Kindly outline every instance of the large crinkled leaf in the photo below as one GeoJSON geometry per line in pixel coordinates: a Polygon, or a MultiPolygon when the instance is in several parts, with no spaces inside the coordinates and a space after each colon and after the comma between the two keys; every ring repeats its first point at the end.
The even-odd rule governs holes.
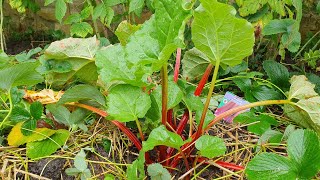
{"type": "Polygon", "coordinates": [[[183,57],[182,62],[183,73],[183,77],[189,81],[193,81],[200,80],[204,73],[207,67],[210,63],[210,61],[206,56],[206,55],[197,49],[196,48],[192,48],[192,49],[186,52],[183,57]]]}
{"type": "Polygon", "coordinates": [[[291,120],[301,126],[307,128],[312,129],[314,125],[311,120],[307,112],[297,106],[288,104],[285,104],[283,107],[284,112],[286,116],[290,118],[290,120],[291,120]]]}
{"type": "Polygon", "coordinates": [[[48,82],[54,86],[61,86],[70,81],[77,79],[87,83],[94,83],[98,77],[97,70],[94,59],[96,52],[99,47],[99,43],[95,37],[83,39],[81,38],[69,38],[54,42],[49,46],[45,53],[44,57],[40,58],[40,62],[43,64],[39,70],[42,74],[46,74],[48,82]]]}
{"type": "Polygon", "coordinates": [[[196,48],[205,53],[212,63],[215,64],[216,60],[220,62],[222,66],[234,66],[241,63],[243,58],[252,54],[254,42],[254,30],[251,24],[245,20],[235,17],[236,11],[232,6],[222,3],[220,3],[215,0],[201,0],[201,5],[196,10],[194,16],[194,20],[192,24],[192,39],[194,43],[196,48]]]}
{"type": "Polygon", "coordinates": [[[287,116],[292,120],[303,127],[308,128],[315,130],[320,135],[320,98],[318,94],[314,90],[315,85],[309,82],[303,74],[299,76],[293,76],[291,79],[291,85],[288,97],[289,100],[293,99],[297,99],[297,102],[293,102],[289,105],[284,105],[284,111],[287,116]]]}
{"type": "Polygon", "coordinates": [[[118,26],[115,32],[115,33],[117,36],[121,44],[121,45],[125,46],[127,43],[130,36],[138,30],[139,30],[140,26],[141,25],[133,25],[128,22],[125,20],[126,21],[122,21],[118,26]]]}
{"type": "Polygon", "coordinates": [[[98,51],[96,58],[96,64],[99,70],[99,73],[102,80],[107,83],[108,87],[109,86],[114,83],[119,82],[124,82],[130,84],[136,84],[134,85],[142,86],[146,84],[146,82],[142,81],[142,76],[138,75],[135,75],[135,69],[133,68],[129,68],[126,63],[124,51],[122,46],[118,45],[114,45],[116,46],[110,46],[102,49],[98,51]]]}
{"type": "Polygon", "coordinates": [[[11,66],[11,67],[1,69],[0,72],[0,89],[3,90],[9,90],[11,87],[23,85],[34,85],[43,81],[43,77],[35,70],[39,65],[40,64],[36,62],[34,63],[23,63],[11,66]]]}
{"type": "Polygon", "coordinates": [[[226,152],[227,149],[224,143],[223,139],[214,136],[206,135],[202,135],[195,143],[195,147],[199,150],[201,155],[208,158],[213,158],[222,155],[226,152]]]}
{"type": "Polygon", "coordinates": [[[55,130],[44,128],[36,128],[32,134],[28,136],[24,136],[21,132],[21,128],[23,123],[22,121],[21,123],[19,123],[14,126],[9,134],[7,139],[10,146],[19,146],[26,143],[36,141],[40,141],[49,137],[57,131],[55,130]]]}
{"type": "Polygon", "coordinates": [[[70,132],[66,130],[62,129],[58,129],[50,138],[45,139],[41,141],[31,142],[27,143],[27,149],[26,153],[29,158],[34,159],[43,157],[48,156],[54,153],[55,151],[63,146],[68,138],[70,134],[70,132]]]}
{"type": "Polygon", "coordinates": [[[108,102],[107,103],[107,113],[108,111],[110,118],[108,119],[115,119],[122,122],[134,121],[139,118],[143,118],[151,106],[151,101],[149,96],[138,87],[136,87],[129,85],[117,85],[117,86],[111,89],[107,98],[108,102]]]}
{"type": "Polygon", "coordinates": [[[317,135],[317,134],[310,130],[304,130],[300,129],[295,131],[289,136],[288,141],[288,153],[291,160],[292,161],[296,164],[298,170],[298,176],[302,179],[311,179],[320,169],[320,144],[319,146],[320,141],[318,136],[317,135]]]}
{"type": "Polygon", "coordinates": [[[154,2],[154,4],[156,11],[152,17],[141,26],[141,28],[130,36],[126,45],[121,48],[117,47],[118,55],[109,50],[104,52],[104,56],[97,57],[97,65],[102,73],[101,77],[106,84],[110,83],[109,78],[105,77],[104,73],[108,67],[104,66],[107,60],[108,66],[118,67],[115,69],[128,69],[134,76],[138,76],[132,82],[132,74],[128,80],[120,74],[113,74],[113,78],[111,80],[120,79],[120,80],[135,86],[140,86],[144,84],[146,75],[149,75],[156,71],[160,70],[163,65],[169,58],[174,51],[179,47],[183,47],[183,31],[185,27],[186,20],[190,15],[190,11],[182,9],[182,0],[160,0],[154,2]],[[117,58],[117,61],[112,60],[117,58]],[[119,61],[121,62],[121,67],[119,62],[119,61]]]}
{"type": "Polygon", "coordinates": [[[64,93],[59,101],[59,104],[62,104],[70,102],[77,102],[81,100],[92,100],[98,103],[103,106],[105,105],[105,98],[97,88],[93,86],[84,84],[82,85],[77,85],[69,89],[64,93]]]}
{"type": "Polygon", "coordinates": [[[164,127],[166,126],[161,125],[161,126],[157,128],[152,130],[147,140],[142,142],[143,149],[141,149],[145,152],[151,150],[156,146],[163,145],[170,147],[172,147],[176,149],[180,149],[180,147],[185,143],[179,135],[169,131],[164,127]]]}
{"type": "Polygon", "coordinates": [[[46,49],[45,53],[46,59],[60,59],[75,58],[79,58],[84,59],[93,60],[97,50],[98,50],[99,44],[95,36],[94,37],[88,38],[69,38],[58,41],[56,41],[50,44],[50,46],[46,49]]]}
{"type": "Polygon", "coordinates": [[[249,180],[267,180],[274,179],[281,180],[296,179],[295,170],[295,166],[286,158],[282,156],[276,154],[270,153],[263,153],[258,155],[253,159],[251,160],[246,168],[246,173],[249,180]]]}
{"type": "Polygon", "coordinates": [[[311,83],[310,83],[306,77],[307,76],[301,75],[297,76],[293,76],[290,81],[291,83],[290,92],[289,90],[288,98],[289,100],[294,98],[297,99],[307,99],[319,95],[314,91],[315,85],[311,83]]]}
{"type": "Polygon", "coordinates": [[[318,95],[317,97],[313,97],[308,99],[303,99],[297,102],[296,105],[300,108],[302,109],[308,114],[309,118],[303,120],[305,121],[309,121],[308,124],[310,124],[312,129],[313,129],[320,134],[320,98],[318,95]]]}

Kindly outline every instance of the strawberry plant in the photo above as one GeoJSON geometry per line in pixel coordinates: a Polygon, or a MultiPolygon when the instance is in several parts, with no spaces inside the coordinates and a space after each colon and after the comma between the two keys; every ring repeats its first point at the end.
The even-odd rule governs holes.
{"type": "MultiPolygon", "coordinates": [[[[39,58],[39,62],[20,61],[19,64],[9,64],[0,69],[0,89],[8,95],[9,107],[6,117],[1,121],[0,128],[13,127],[8,137],[8,144],[15,146],[27,144],[27,156],[33,159],[47,156],[63,146],[69,136],[69,132],[78,129],[87,130],[84,120],[88,115],[88,110],[97,114],[109,121],[122,131],[134,145],[139,152],[136,160],[126,168],[126,179],[145,179],[147,174],[154,179],[169,179],[177,173],[177,169],[187,173],[180,178],[190,179],[190,174],[197,165],[214,163],[221,167],[240,172],[246,168],[241,165],[224,161],[218,156],[223,156],[228,149],[224,140],[208,133],[211,128],[225,118],[241,114],[233,121],[250,124],[247,129],[260,136],[256,152],[264,151],[263,144],[269,141],[279,143],[288,137],[288,158],[270,153],[262,153],[256,156],[248,166],[246,170],[249,179],[257,179],[258,175],[263,175],[266,179],[275,177],[281,179],[284,174],[292,179],[299,178],[309,178],[319,171],[320,166],[316,165],[307,172],[301,172],[311,158],[310,154],[315,153],[314,163],[319,159],[315,151],[319,147],[320,121],[320,96],[315,92],[313,84],[303,75],[290,76],[289,72],[283,65],[271,60],[262,62],[269,80],[265,80],[256,72],[247,73],[220,79],[221,71],[239,72],[236,68],[242,69],[243,59],[252,54],[255,39],[253,26],[247,20],[237,17],[235,7],[213,0],[201,0],[198,6],[192,1],[186,4],[181,0],[161,0],[152,2],[155,12],[144,24],[135,26],[125,21],[119,25],[116,34],[120,40],[119,44],[104,46],[94,37],[84,39],[78,38],[70,38],[52,43],[39,58]],[[58,101],[54,98],[44,106],[40,103],[32,103],[29,112],[13,103],[11,93],[13,87],[29,86],[41,83],[60,89],[67,89],[58,101]],[[212,97],[219,83],[230,81],[236,84],[250,103],[235,107],[215,116],[209,108],[212,97]],[[292,122],[310,130],[293,130],[289,125],[284,135],[270,127],[279,125],[272,117],[255,110],[268,105],[279,105],[292,122]],[[33,123],[42,117],[44,111],[51,116],[51,122],[64,126],[36,127],[33,123]],[[184,30],[190,24],[194,47],[184,53],[184,30]],[[177,52],[175,64],[170,64],[173,52],[177,52]],[[281,169],[274,169],[268,162],[281,165],[281,169]],[[186,80],[199,81],[196,87],[186,80]],[[181,62],[182,64],[183,78],[179,78],[181,62]],[[129,128],[129,124],[134,124],[136,131],[129,128]],[[37,154],[37,150],[44,148],[47,150],[37,154]],[[174,67],[172,74],[167,67],[174,67]],[[201,97],[204,92],[208,93],[205,98],[201,97]],[[251,108],[247,113],[240,113],[251,108]],[[32,132],[25,134],[25,129],[32,132]],[[209,78],[211,82],[205,87],[209,78]]],[[[82,149],[74,161],[75,168],[67,168],[67,173],[84,178],[91,176],[85,158],[85,153],[82,149]]],[[[284,20],[286,26],[269,27],[269,34],[283,33],[282,38],[286,39],[290,34],[288,26],[295,28],[300,20],[298,16],[296,20],[284,20]]],[[[295,48],[298,44],[294,43],[285,47],[295,48]]],[[[272,25],[280,23],[275,20],[272,25]]]]}

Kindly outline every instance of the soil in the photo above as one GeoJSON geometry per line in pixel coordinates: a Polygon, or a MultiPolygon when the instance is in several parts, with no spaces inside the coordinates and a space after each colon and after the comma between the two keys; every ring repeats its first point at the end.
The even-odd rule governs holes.
{"type": "MultiPolygon", "coordinates": [[[[28,164],[28,171],[31,173],[35,174],[52,179],[53,180],[58,180],[62,179],[67,180],[71,180],[75,179],[71,176],[67,176],[64,170],[65,170],[64,165],[65,167],[66,161],[65,159],[53,159],[45,158],[47,159],[42,159],[36,162],[28,164]]],[[[33,180],[37,180],[37,178],[32,178],[32,177],[29,179],[33,180]]]]}

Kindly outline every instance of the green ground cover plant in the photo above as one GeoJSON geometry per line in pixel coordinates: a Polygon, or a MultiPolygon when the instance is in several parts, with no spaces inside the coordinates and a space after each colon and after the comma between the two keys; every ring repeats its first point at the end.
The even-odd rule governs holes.
{"type": "MultiPolygon", "coordinates": [[[[120,42],[116,44],[106,44],[97,37],[79,38],[68,38],[53,42],[43,50],[38,48],[15,56],[9,56],[2,52],[0,59],[1,118],[0,125],[1,134],[5,134],[9,131],[6,141],[9,146],[20,146],[25,144],[27,157],[33,160],[38,160],[50,156],[59,149],[68,150],[67,141],[73,132],[80,130],[86,132],[90,120],[100,117],[116,126],[132,143],[138,155],[132,163],[119,171],[124,173],[122,179],[169,179],[173,178],[190,179],[200,175],[194,171],[197,166],[214,164],[231,172],[245,172],[247,179],[310,179],[318,175],[320,168],[319,136],[320,132],[320,106],[319,85],[309,81],[307,75],[291,74],[285,65],[274,60],[263,60],[261,72],[248,71],[248,62],[243,61],[253,53],[256,40],[255,29],[247,16],[257,13],[260,6],[285,17],[286,11],[278,4],[265,1],[257,1],[253,9],[251,1],[237,2],[240,15],[247,18],[238,17],[236,7],[214,0],[205,0],[186,2],[182,0],[159,0],[152,3],[154,14],[142,25],[133,25],[126,21],[120,24],[115,32],[120,42]],[[212,129],[225,118],[249,109],[234,119],[235,123],[246,124],[247,130],[258,137],[254,150],[256,154],[246,166],[226,161],[221,157],[228,154],[228,145],[224,139],[212,134],[212,129]],[[224,89],[231,89],[239,92],[250,103],[232,108],[216,116],[212,112],[217,91],[224,93],[224,89]],[[51,92],[49,101],[43,101],[31,98],[31,91],[40,89],[61,91],[60,95],[50,91],[44,91],[36,96],[51,92]],[[186,45],[185,32],[187,28],[191,29],[191,41],[194,47],[188,49],[186,45]],[[284,129],[280,125],[279,111],[287,117],[284,129]],[[267,145],[274,146],[281,146],[280,155],[269,150],[267,145]],[[266,107],[273,107],[274,113],[266,112],[266,107]],[[33,58],[35,54],[39,54],[38,58],[33,58]],[[23,99],[36,102],[29,103],[23,99]]],[[[288,18],[270,20],[263,30],[261,35],[278,37],[280,55],[282,60],[287,50],[291,53],[299,52],[300,38],[299,27],[302,15],[302,1],[279,1],[288,11],[288,18]]],[[[82,148],[75,156],[72,167],[65,170],[68,175],[86,179],[92,177],[85,154],[95,153],[92,148],[82,148]]],[[[83,10],[69,21],[80,25],[85,18],[93,17],[97,9],[83,10]],[[88,14],[83,17],[85,10],[88,14]]],[[[141,13],[141,8],[133,8],[133,3],[138,7],[143,7],[144,1],[130,1],[130,12],[141,13]]],[[[114,179],[116,175],[106,174],[105,179],[114,179]]],[[[110,150],[107,140],[104,148],[110,150]]],[[[85,37],[88,33],[79,35],[85,37]]]]}

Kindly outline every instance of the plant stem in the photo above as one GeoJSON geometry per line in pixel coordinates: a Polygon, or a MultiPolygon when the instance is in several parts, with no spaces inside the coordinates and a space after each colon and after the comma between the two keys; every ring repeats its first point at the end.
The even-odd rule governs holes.
{"type": "Polygon", "coordinates": [[[0,37],[1,49],[4,53],[4,46],[3,31],[3,0],[0,0],[0,14],[1,12],[0,17],[0,37]]]}
{"type": "Polygon", "coordinates": [[[179,73],[181,58],[181,48],[178,48],[177,50],[176,61],[174,73],[174,82],[177,82],[178,81],[179,73]]]}
{"type": "Polygon", "coordinates": [[[186,167],[187,171],[188,170],[190,169],[188,160],[187,159],[184,153],[180,148],[179,151],[181,155],[184,160],[186,167]]]}
{"type": "Polygon", "coordinates": [[[168,123],[174,130],[176,127],[173,122],[173,109],[169,109],[167,115],[167,123],[168,121],[167,125],[168,123]]]}
{"type": "Polygon", "coordinates": [[[319,31],[313,35],[304,45],[298,52],[294,57],[293,59],[295,60],[301,53],[306,47],[309,43],[311,43],[314,38],[320,33],[320,31],[319,31]]]}
{"type": "Polygon", "coordinates": [[[1,130],[4,124],[9,118],[11,114],[13,108],[13,104],[11,96],[11,89],[9,89],[8,94],[9,103],[10,107],[8,113],[5,118],[1,121],[0,126],[0,128],[1,130]]]}
{"type": "Polygon", "coordinates": [[[189,132],[189,136],[190,138],[193,133],[192,129],[193,131],[193,122],[192,111],[190,110],[188,111],[189,115],[189,121],[190,127],[189,132]]]}
{"type": "MultiPolygon", "coordinates": [[[[98,39],[100,39],[100,35],[98,31],[97,23],[96,19],[93,19],[93,10],[91,10],[91,14],[93,25],[94,25],[95,33],[96,34],[98,39]]],[[[92,8],[93,6],[90,0],[87,0],[87,2],[92,8]]]]}
{"type": "Polygon", "coordinates": [[[210,63],[206,69],[206,70],[196,89],[194,93],[195,96],[200,96],[205,85],[212,70],[213,66],[211,63],[210,63]]]}
{"type": "MultiPolygon", "coordinates": [[[[255,107],[259,106],[272,105],[289,104],[293,104],[294,103],[289,100],[268,100],[264,101],[256,102],[240,106],[233,108],[219,115],[214,118],[200,135],[205,131],[207,131],[215,124],[220,121],[224,118],[234,114],[240,111],[246,110],[246,109],[255,107]]],[[[198,131],[191,136],[192,140],[192,142],[186,144],[181,148],[183,152],[187,150],[192,147],[195,142],[200,136],[196,136],[198,131]]],[[[176,167],[177,163],[177,158],[175,158],[172,162],[171,167],[174,168],[176,167]]]]}
{"type": "Polygon", "coordinates": [[[0,113],[5,113],[9,112],[9,110],[0,110],[0,113]]]}
{"type": "Polygon", "coordinates": [[[209,124],[206,128],[205,131],[209,130],[213,125],[220,121],[224,118],[234,114],[241,111],[251,108],[259,106],[272,105],[289,104],[293,103],[289,100],[267,100],[265,101],[261,101],[248,104],[236,107],[229,110],[215,117],[209,124]]]}
{"type": "MultiPolygon", "coordinates": [[[[123,132],[127,135],[130,140],[134,143],[138,150],[141,150],[142,148],[141,142],[140,141],[126,126],[122,123],[115,120],[111,121],[114,125],[115,125],[123,132]]],[[[107,117],[108,115],[108,113],[102,110],[85,104],[75,103],[69,103],[69,105],[73,105],[79,107],[89,110],[97,114],[98,114],[103,117],[107,117]]]]}
{"type": "Polygon", "coordinates": [[[164,64],[161,72],[162,80],[162,124],[166,126],[167,120],[167,110],[168,94],[168,75],[167,64],[164,64]]]}
{"type": "Polygon", "coordinates": [[[138,119],[139,118],[135,119],[138,130],[142,141],[144,141],[144,136],[142,130],[141,125],[138,119]]]}
{"type": "Polygon", "coordinates": [[[210,102],[214,89],[218,73],[220,64],[220,60],[216,60],[215,69],[214,67],[214,72],[212,80],[208,94],[206,100],[202,113],[200,121],[196,135],[196,137],[199,137],[201,133],[202,134],[204,122],[209,106],[210,102]]]}

